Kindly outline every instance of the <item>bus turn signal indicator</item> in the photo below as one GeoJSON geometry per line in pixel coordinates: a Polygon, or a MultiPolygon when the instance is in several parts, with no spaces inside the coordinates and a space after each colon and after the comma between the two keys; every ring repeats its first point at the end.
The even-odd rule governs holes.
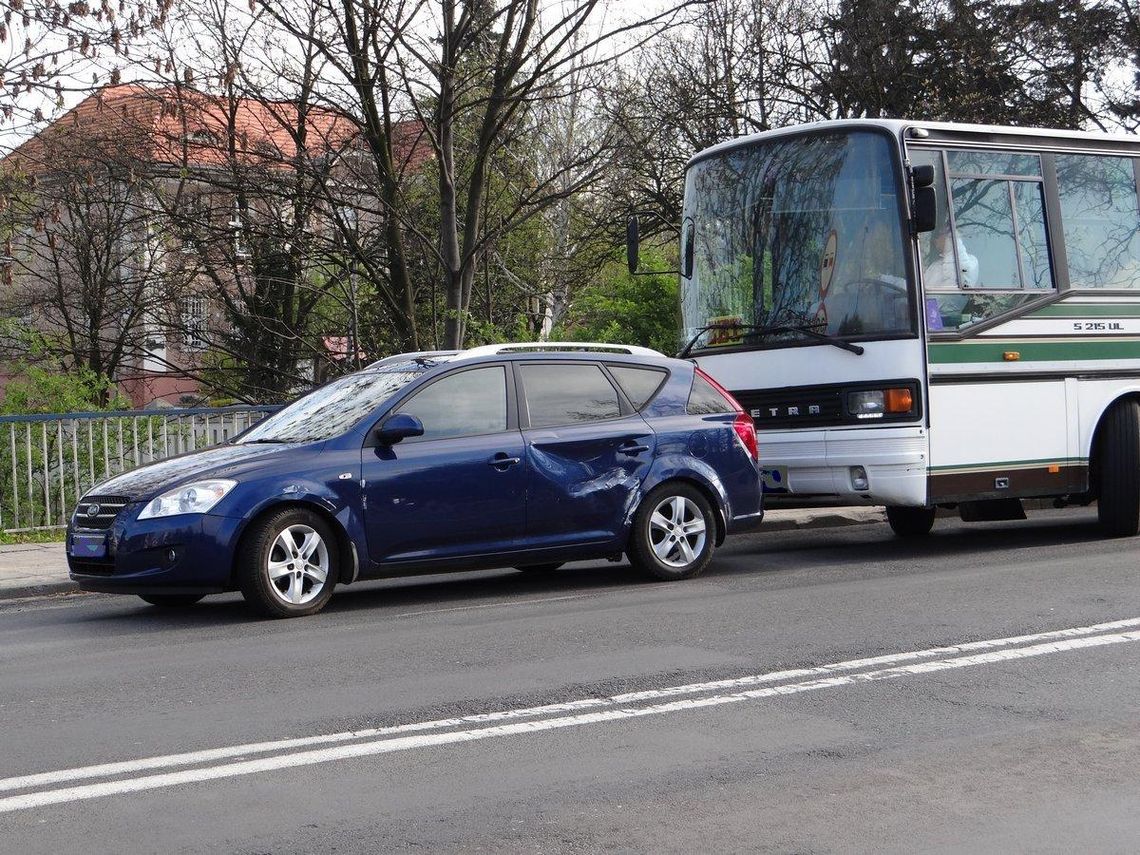
{"type": "Polygon", "coordinates": [[[910,388],[892,388],[885,390],[885,409],[887,413],[896,414],[902,414],[909,413],[913,407],[913,394],[910,388]]]}

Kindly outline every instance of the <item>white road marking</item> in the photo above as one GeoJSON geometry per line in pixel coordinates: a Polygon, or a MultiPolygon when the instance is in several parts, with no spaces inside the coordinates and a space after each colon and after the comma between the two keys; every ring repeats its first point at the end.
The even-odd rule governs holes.
{"type": "Polygon", "coordinates": [[[190,765],[241,756],[378,736],[387,738],[155,775],[53,789],[0,798],[0,813],[42,806],[394,752],[676,712],[967,667],[1006,662],[1069,651],[1140,641],[1140,630],[1117,632],[1113,630],[1140,626],[1139,618],[1108,623],[842,662],[829,665],[623,695],[388,727],[231,747],[10,778],[0,781],[0,789],[13,790],[99,777],[107,777],[175,765],[190,765]],[[822,678],[638,707],[616,707],[620,703],[784,680],[807,675],[822,678]],[[545,715],[593,708],[590,712],[441,733],[400,734],[475,723],[545,715]],[[859,673],[840,673],[885,664],[892,666],[859,673]],[[937,659],[933,656],[973,651],[983,652],[937,659]],[[1036,642],[1024,647],[1011,646],[1036,642]]]}

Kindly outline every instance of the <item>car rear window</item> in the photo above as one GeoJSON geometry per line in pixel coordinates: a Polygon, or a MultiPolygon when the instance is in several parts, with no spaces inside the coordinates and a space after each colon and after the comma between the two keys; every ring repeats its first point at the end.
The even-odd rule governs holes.
{"type": "Polygon", "coordinates": [[[699,374],[695,374],[694,379],[687,406],[687,413],[697,415],[705,415],[736,412],[732,406],[721,393],[699,374]]]}
{"type": "Polygon", "coordinates": [[[525,399],[531,427],[556,426],[615,418],[621,414],[618,393],[599,366],[592,364],[567,363],[563,364],[533,364],[520,366],[525,392],[525,399]]]}
{"type": "Polygon", "coordinates": [[[667,375],[666,371],[652,368],[609,365],[609,369],[634,407],[640,410],[650,401],[661,386],[667,375]]]}

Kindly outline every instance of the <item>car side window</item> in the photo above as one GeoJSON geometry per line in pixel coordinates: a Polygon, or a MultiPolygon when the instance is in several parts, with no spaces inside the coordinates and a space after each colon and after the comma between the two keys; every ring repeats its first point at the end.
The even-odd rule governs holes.
{"type": "Polygon", "coordinates": [[[617,391],[599,366],[591,364],[565,363],[561,364],[533,364],[520,366],[531,427],[544,427],[596,421],[618,417],[622,412],[617,391]]]}
{"type": "Polygon", "coordinates": [[[424,424],[424,434],[419,440],[441,439],[501,432],[507,430],[507,391],[505,367],[498,365],[459,372],[445,377],[428,386],[399,407],[398,412],[414,416],[424,424]]]}
{"type": "Polygon", "coordinates": [[[692,415],[709,415],[735,412],[725,397],[719,392],[706,380],[698,374],[695,374],[693,383],[688,401],[687,412],[692,415]]]}
{"type": "Polygon", "coordinates": [[[640,410],[650,401],[665,380],[667,373],[663,370],[639,367],[608,365],[610,372],[618,382],[635,409],[640,410]]]}

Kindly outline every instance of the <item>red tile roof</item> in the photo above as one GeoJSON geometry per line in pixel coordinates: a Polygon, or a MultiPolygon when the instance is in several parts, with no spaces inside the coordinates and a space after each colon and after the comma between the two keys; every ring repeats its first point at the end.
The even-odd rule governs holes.
{"type": "MultiPolygon", "coordinates": [[[[132,83],[106,87],[89,97],[14,150],[5,160],[33,173],[49,172],[61,152],[72,152],[77,156],[116,157],[142,164],[165,164],[195,168],[221,167],[230,164],[228,148],[232,138],[234,159],[241,165],[269,167],[295,159],[298,149],[297,129],[301,124],[296,103],[243,98],[232,100],[182,87],[155,88],[132,83]]],[[[341,151],[355,143],[360,129],[349,116],[327,108],[310,107],[306,116],[304,150],[313,158],[341,151]]],[[[396,150],[413,170],[430,156],[416,122],[403,122],[396,126],[396,150]]]]}

